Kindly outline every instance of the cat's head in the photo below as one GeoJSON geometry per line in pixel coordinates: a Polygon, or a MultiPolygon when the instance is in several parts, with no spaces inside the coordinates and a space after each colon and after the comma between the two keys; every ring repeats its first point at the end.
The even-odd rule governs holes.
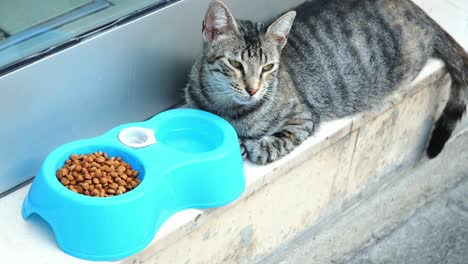
{"type": "Polygon", "coordinates": [[[222,97],[222,101],[230,100],[234,103],[246,105],[255,103],[263,97],[268,95],[269,89],[273,89],[276,84],[281,51],[286,44],[288,35],[295,17],[295,11],[289,12],[279,18],[268,27],[264,27],[262,23],[255,23],[248,21],[236,20],[226,6],[218,0],[211,2],[204,20],[202,30],[204,42],[204,57],[206,61],[206,69],[201,77],[207,82],[213,96],[222,97]]]}

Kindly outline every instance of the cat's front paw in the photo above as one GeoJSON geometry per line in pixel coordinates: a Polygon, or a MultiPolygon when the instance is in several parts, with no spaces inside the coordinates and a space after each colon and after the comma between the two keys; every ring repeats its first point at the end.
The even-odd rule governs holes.
{"type": "Polygon", "coordinates": [[[241,146],[243,146],[245,150],[245,154],[244,154],[247,158],[249,160],[257,164],[264,165],[269,163],[273,161],[272,159],[271,161],[271,155],[268,155],[268,149],[261,146],[264,139],[245,139],[241,141],[241,146]]]}

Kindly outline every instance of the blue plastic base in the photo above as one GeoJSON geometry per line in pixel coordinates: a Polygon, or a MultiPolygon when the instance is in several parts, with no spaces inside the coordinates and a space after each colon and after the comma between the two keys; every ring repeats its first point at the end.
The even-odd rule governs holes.
{"type": "Polygon", "coordinates": [[[33,183],[23,205],[23,218],[36,213],[49,223],[54,232],[59,246],[64,252],[79,258],[91,260],[115,260],[127,257],[141,250],[150,243],[158,229],[170,216],[179,211],[190,208],[211,208],[226,205],[239,197],[245,189],[245,181],[242,158],[237,136],[234,129],[224,120],[217,116],[203,111],[191,109],[177,109],[164,112],[147,121],[119,126],[99,137],[70,143],[59,147],[47,157],[33,183]],[[90,153],[101,150],[112,156],[120,156],[134,168],[139,171],[140,185],[133,190],[122,195],[104,198],[90,197],[75,193],[62,186],[55,176],[56,170],[61,167],[71,154],[83,154],[90,153]],[[154,132],[157,143],[141,148],[131,148],[121,143],[118,138],[120,131],[130,127],[150,129],[154,132]]]}

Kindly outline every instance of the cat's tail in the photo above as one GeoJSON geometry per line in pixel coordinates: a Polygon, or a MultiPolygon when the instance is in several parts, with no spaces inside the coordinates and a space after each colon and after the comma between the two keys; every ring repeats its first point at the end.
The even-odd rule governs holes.
{"type": "Polygon", "coordinates": [[[446,64],[446,68],[451,76],[452,82],[448,101],[440,117],[437,121],[431,136],[427,150],[428,157],[433,158],[439,154],[450,137],[457,123],[462,117],[466,109],[466,98],[468,94],[468,54],[451,36],[434,21],[428,17],[429,23],[435,34],[434,49],[434,56],[443,60],[446,64]]]}

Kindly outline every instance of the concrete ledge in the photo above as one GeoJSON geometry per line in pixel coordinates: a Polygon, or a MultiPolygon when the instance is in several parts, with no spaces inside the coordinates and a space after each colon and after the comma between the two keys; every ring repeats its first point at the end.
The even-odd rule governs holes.
{"type": "MultiPolygon", "coordinates": [[[[204,211],[193,209],[176,214],[165,223],[151,244],[143,251],[119,263],[252,263],[260,260],[304,231],[327,220],[332,216],[346,211],[374,192],[397,172],[413,166],[421,157],[435,116],[441,110],[438,104],[447,93],[449,81],[440,61],[431,60],[414,82],[400,93],[392,97],[375,111],[327,123],[322,126],[316,135],[308,140],[288,156],[267,166],[259,166],[246,162],[247,189],[240,199],[226,207],[204,211]]],[[[0,246],[0,253],[3,259],[24,263],[91,263],[70,257],[59,250],[49,229],[34,222],[25,222],[20,217],[21,202],[29,188],[28,186],[0,200],[0,218],[6,220],[0,227],[0,232],[8,237],[0,246]]]]}
{"type": "Polygon", "coordinates": [[[449,82],[442,65],[439,61],[432,60],[416,80],[401,93],[389,99],[387,103],[372,112],[328,123],[321,127],[320,131],[288,156],[281,160],[267,166],[256,166],[247,162],[245,166],[249,185],[243,197],[229,206],[223,208],[201,212],[191,221],[157,243],[151,245],[141,253],[125,261],[125,263],[252,263],[258,261],[305,230],[327,219],[332,215],[348,210],[398,172],[410,167],[421,158],[435,116],[440,110],[438,104],[447,93],[449,82]]]}

